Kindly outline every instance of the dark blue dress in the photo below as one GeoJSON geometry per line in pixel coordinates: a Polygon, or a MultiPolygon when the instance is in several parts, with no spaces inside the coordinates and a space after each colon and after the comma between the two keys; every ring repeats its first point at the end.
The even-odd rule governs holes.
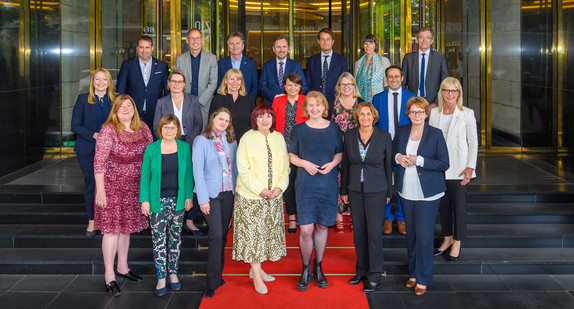
{"type": "MultiPolygon", "coordinates": [[[[316,223],[327,226],[331,226],[335,224],[337,211],[338,193],[338,167],[333,168],[329,174],[325,175],[318,173],[312,176],[302,167],[299,167],[297,171],[295,186],[298,220],[300,225],[304,225],[316,223]]],[[[289,147],[289,152],[296,155],[300,158],[320,166],[332,161],[335,154],[342,153],[342,132],[335,123],[331,123],[327,128],[321,129],[316,129],[309,127],[305,122],[295,126],[293,130],[289,147]]]]}

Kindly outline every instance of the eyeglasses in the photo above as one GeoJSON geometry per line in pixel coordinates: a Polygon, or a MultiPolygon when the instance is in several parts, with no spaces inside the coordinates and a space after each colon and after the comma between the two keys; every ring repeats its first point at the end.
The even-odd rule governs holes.
{"type": "Polygon", "coordinates": [[[340,86],[343,87],[347,88],[352,87],[354,87],[354,84],[350,83],[341,83],[340,86]]]}
{"type": "Polygon", "coordinates": [[[446,89],[441,89],[442,92],[446,94],[456,94],[460,91],[456,90],[446,89]]]}
{"type": "Polygon", "coordinates": [[[178,128],[175,126],[164,126],[163,125],[162,130],[171,131],[177,131],[178,128]]]}
{"type": "Polygon", "coordinates": [[[424,111],[411,111],[408,113],[412,116],[422,116],[426,115],[426,112],[424,111]]]}
{"type": "Polygon", "coordinates": [[[176,84],[176,85],[180,84],[184,84],[186,82],[182,80],[170,80],[170,83],[176,84]]]}

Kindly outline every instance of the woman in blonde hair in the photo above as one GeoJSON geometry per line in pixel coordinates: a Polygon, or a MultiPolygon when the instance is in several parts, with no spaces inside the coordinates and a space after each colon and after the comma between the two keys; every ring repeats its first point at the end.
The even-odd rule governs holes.
{"type": "Polygon", "coordinates": [[[89,223],[86,232],[86,237],[91,238],[97,234],[94,228],[94,192],[95,188],[94,169],[94,158],[96,141],[103,123],[106,121],[111,109],[112,103],[115,99],[114,87],[110,73],[106,68],[99,68],[91,74],[89,93],[79,95],[73,109],[71,128],[76,135],[75,151],[84,177],[84,195],[87,218],[89,223]]]}
{"type": "Polygon", "coordinates": [[[221,107],[227,108],[231,112],[232,120],[232,125],[235,131],[238,141],[244,133],[251,129],[251,115],[255,107],[255,100],[246,93],[244,80],[242,72],[237,69],[230,69],[225,74],[216,95],[212,98],[209,114],[221,107]]]}
{"type": "Polygon", "coordinates": [[[103,125],[97,138],[94,165],[96,197],[95,202],[95,229],[100,230],[103,235],[102,248],[105,271],[105,286],[108,293],[115,296],[120,295],[120,289],[116,282],[116,277],[138,282],[143,282],[142,278],[130,270],[127,260],[130,240],[130,234],[140,232],[148,227],[148,219],[140,212],[139,198],[141,167],[146,146],[154,141],[151,132],[145,123],[140,120],[134,103],[129,95],[120,95],[115,100],[108,118],[103,125]],[[117,254],[117,272],[114,272],[114,261],[117,254]]]}

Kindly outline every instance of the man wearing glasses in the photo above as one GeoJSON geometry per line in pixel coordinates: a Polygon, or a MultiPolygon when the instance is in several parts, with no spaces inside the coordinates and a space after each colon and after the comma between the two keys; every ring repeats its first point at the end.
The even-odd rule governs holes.
{"type": "MultiPolygon", "coordinates": [[[[372,103],[379,113],[379,121],[376,126],[389,132],[393,140],[398,127],[410,124],[411,122],[409,118],[406,114],[406,104],[409,99],[417,95],[407,90],[401,86],[404,79],[400,66],[391,66],[386,69],[385,73],[389,88],[383,92],[375,95],[372,103]]],[[[391,205],[391,201],[387,204],[386,209],[383,227],[383,233],[388,234],[392,233],[392,223],[396,218],[397,224],[397,229],[400,234],[406,234],[405,218],[404,217],[401,204],[399,198],[398,207],[393,216],[391,205]]],[[[394,165],[393,167],[395,174],[398,169],[394,165]]]]}
{"type": "Polygon", "coordinates": [[[189,52],[183,53],[176,58],[175,69],[183,72],[186,82],[185,91],[198,97],[202,114],[203,124],[203,129],[206,126],[209,114],[208,114],[212,98],[216,89],[218,80],[218,69],[216,56],[208,52],[202,50],[202,46],[203,40],[201,32],[197,29],[193,28],[187,34],[186,42],[189,47],[189,52]]]}
{"type": "Polygon", "coordinates": [[[433,42],[433,30],[424,27],[419,30],[416,40],[420,50],[406,54],[402,63],[402,71],[404,78],[403,85],[410,91],[417,94],[418,96],[425,97],[429,104],[431,109],[437,106],[437,96],[442,80],[449,76],[449,72],[447,60],[444,54],[429,49],[433,42]]]}

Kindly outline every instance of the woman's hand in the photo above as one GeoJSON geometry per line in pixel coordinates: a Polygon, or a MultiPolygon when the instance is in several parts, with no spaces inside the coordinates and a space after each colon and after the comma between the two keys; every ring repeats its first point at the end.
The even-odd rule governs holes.
{"type": "Polygon", "coordinates": [[[397,160],[400,165],[405,168],[406,168],[410,166],[410,162],[407,156],[400,154],[397,155],[397,160]]]}
{"type": "Polygon", "coordinates": [[[193,200],[191,199],[185,199],[185,203],[184,205],[185,211],[189,211],[193,206],[193,200]]]}
{"type": "Polygon", "coordinates": [[[200,209],[203,214],[208,215],[210,214],[210,203],[208,202],[200,205],[200,209]]]}
{"type": "Polygon", "coordinates": [[[349,204],[348,197],[348,195],[341,195],[340,197],[344,204],[349,204]]]}
{"type": "Polygon", "coordinates": [[[337,165],[332,162],[330,162],[325,164],[319,169],[319,173],[323,174],[327,174],[331,172],[331,170],[337,165]]]}
{"type": "Polygon", "coordinates": [[[97,190],[95,202],[96,206],[103,208],[107,207],[106,206],[106,195],[105,190],[97,190]]]}
{"type": "Polygon", "coordinates": [[[93,135],[93,139],[96,140],[97,140],[98,132],[95,132],[93,135]]]}
{"type": "Polygon", "coordinates": [[[276,187],[271,191],[272,195],[268,198],[270,199],[274,199],[278,197],[279,197],[282,192],[282,190],[280,188],[276,187]]]}
{"type": "Polygon", "coordinates": [[[387,197],[386,202],[387,206],[390,201],[392,199],[389,197],[387,197]]]}
{"type": "Polygon", "coordinates": [[[304,160],[302,160],[302,167],[311,175],[315,175],[319,170],[319,166],[312,163],[308,161],[304,160]]]}
{"type": "Polygon", "coordinates": [[[141,210],[143,215],[147,217],[151,216],[150,215],[150,206],[149,202],[142,202],[141,205],[141,210]]]}
{"type": "Polygon", "coordinates": [[[412,155],[413,154],[406,156],[406,157],[410,164],[410,166],[416,166],[417,162],[417,157],[419,156],[415,155],[412,155]]]}
{"type": "Polygon", "coordinates": [[[463,180],[459,183],[463,186],[464,186],[469,183],[472,177],[472,174],[474,169],[472,168],[466,168],[459,174],[459,178],[460,176],[464,176],[463,180]]]}
{"type": "Polygon", "coordinates": [[[260,192],[259,196],[260,196],[265,199],[269,199],[271,197],[273,193],[269,190],[265,188],[260,192]]]}

